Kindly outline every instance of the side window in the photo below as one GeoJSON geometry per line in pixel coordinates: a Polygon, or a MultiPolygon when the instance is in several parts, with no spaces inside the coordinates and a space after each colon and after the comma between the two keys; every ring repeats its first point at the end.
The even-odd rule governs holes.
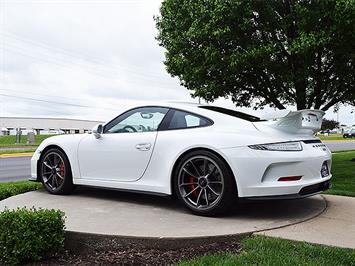
{"type": "Polygon", "coordinates": [[[189,115],[189,114],[185,116],[185,120],[186,120],[187,127],[195,127],[200,126],[201,119],[199,117],[191,115],[189,115]]]}
{"type": "Polygon", "coordinates": [[[179,129],[197,127],[202,127],[207,126],[212,124],[208,119],[201,117],[197,115],[182,111],[175,110],[173,115],[172,116],[169,124],[167,128],[168,129],[179,129]]]}
{"type": "Polygon", "coordinates": [[[143,108],[138,108],[125,113],[116,118],[110,122],[105,126],[104,133],[125,133],[144,132],[157,131],[158,128],[161,122],[168,111],[168,108],[152,107],[145,107],[143,108]]]}

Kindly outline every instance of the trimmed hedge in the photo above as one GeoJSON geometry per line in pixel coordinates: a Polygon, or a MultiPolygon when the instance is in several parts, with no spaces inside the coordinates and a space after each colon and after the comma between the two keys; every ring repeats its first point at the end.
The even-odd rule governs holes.
{"type": "Polygon", "coordinates": [[[0,263],[11,264],[17,264],[32,261],[37,261],[48,255],[52,254],[64,247],[64,239],[65,217],[63,212],[58,210],[38,209],[32,208],[30,209],[23,208],[15,210],[6,210],[0,213],[0,263]]]}
{"type": "Polygon", "coordinates": [[[30,191],[36,190],[42,188],[42,184],[40,183],[28,181],[20,181],[16,182],[12,182],[0,183],[0,200],[2,200],[12,196],[30,191]]]}

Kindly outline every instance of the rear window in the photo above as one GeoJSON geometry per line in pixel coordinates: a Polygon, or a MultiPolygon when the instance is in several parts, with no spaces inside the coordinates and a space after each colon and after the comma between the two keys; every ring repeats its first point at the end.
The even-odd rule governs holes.
{"type": "Polygon", "coordinates": [[[246,120],[250,122],[255,122],[264,121],[266,120],[263,120],[258,117],[254,116],[241,112],[228,109],[220,107],[214,106],[199,106],[199,108],[201,108],[213,111],[227,115],[235,117],[241,119],[246,120]]]}
{"type": "Polygon", "coordinates": [[[172,116],[168,126],[166,127],[169,129],[181,129],[188,128],[201,127],[208,126],[212,124],[212,122],[205,118],[197,115],[182,111],[176,110],[172,111],[174,112],[172,116]]]}

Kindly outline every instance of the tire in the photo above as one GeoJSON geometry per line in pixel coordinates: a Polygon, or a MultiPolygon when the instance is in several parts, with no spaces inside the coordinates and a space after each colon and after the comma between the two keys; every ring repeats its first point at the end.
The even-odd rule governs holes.
{"type": "Polygon", "coordinates": [[[185,207],[187,207],[193,214],[204,216],[216,216],[226,213],[230,208],[234,206],[238,197],[237,192],[237,188],[234,176],[227,163],[218,156],[211,152],[204,150],[197,150],[184,155],[178,163],[173,174],[173,188],[175,194],[185,207]]]}
{"type": "Polygon", "coordinates": [[[72,179],[72,174],[70,164],[68,159],[64,152],[57,148],[53,148],[46,151],[41,157],[39,165],[39,171],[40,179],[44,187],[49,193],[59,195],[69,194],[73,191],[74,187],[72,179]]]}

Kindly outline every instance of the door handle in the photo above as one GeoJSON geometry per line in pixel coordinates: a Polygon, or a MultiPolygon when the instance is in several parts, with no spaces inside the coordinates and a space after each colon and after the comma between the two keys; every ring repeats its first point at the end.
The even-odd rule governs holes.
{"type": "Polygon", "coordinates": [[[141,143],[139,144],[138,144],[134,147],[137,149],[141,151],[146,151],[150,150],[151,146],[151,143],[141,143]]]}

